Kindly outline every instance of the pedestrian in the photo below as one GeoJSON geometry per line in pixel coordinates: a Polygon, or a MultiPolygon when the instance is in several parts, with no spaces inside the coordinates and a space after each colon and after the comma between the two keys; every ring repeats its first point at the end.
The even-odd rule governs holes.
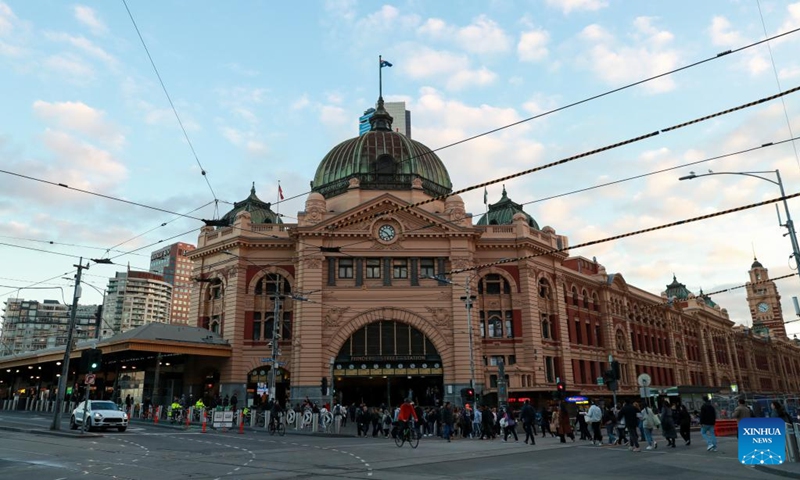
{"type": "Polygon", "coordinates": [[[657,443],[653,438],[653,431],[661,425],[661,421],[658,416],[654,413],[653,409],[646,405],[642,412],[642,424],[644,435],[644,437],[648,444],[646,450],[657,449],[657,443]]]}
{"type": "Polygon", "coordinates": [[[234,412],[238,411],[237,410],[238,401],[238,397],[236,392],[235,391],[230,399],[230,403],[231,409],[234,412]]]}
{"type": "Polygon", "coordinates": [[[454,419],[454,414],[451,406],[451,402],[447,401],[441,411],[441,416],[443,424],[443,436],[449,443],[451,440],[451,436],[453,427],[454,419]]]}
{"type": "Polygon", "coordinates": [[[127,411],[130,415],[130,409],[132,405],[132,399],[130,395],[128,394],[125,399],[126,413],[127,411]]]}
{"type": "Polygon", "coordinates": [[[691,425],[691,416],[688,410],[685,405],[681,404],[679,408],[679,431],[681,436],[685,442],[686,447],[687,446],[691,445],[691,439],[690,435],[691,425]]]}
{"type": "Polygon", "coordinates": [[[540,424],[542,431],[542,437],[545,438],[547,433],[550,433],[552,437],[555,437],[555,433],[551,428],[552,412],[546,407],[542,407],[540,415],[540,424]]]}
{"type": "Polygon", "coordinates": [[[532,428],[535,422],[536,416],[535,409],[530,404],[530,400],[525,400],[524,404],[520,411],[520,416],[526,436],[524,441],[527,445],[530,439],[531,445],[535,445],[535,435],[532,428]]]}
{"type": "Polygon", "coordinates": [[[507,441],[509,434],[513,434],[516,443],[518,441],[518,437],[516,431],[516,421],[513,409],[514,407],[508,406],[505,411],[504,415],[506,426],[505,425],[504,442],[507,441]]]}
{"type": "Polygon", "coordinates": [[[771,402],[771,408],[770,417],[775,418],[781,418],[785,422],[789,424],[793,424],[791,418],[782,405],[776,400],[771,402]]]}
{"type": "Polygon", "coordinates": [[[738,429],[738,422],[745,418],[750,418],[751,414],[750,410],[746,405],[744,397],[738,400],[738,404],[733,413],[731,417],[737,421],[737,429],[736,433],[738,438],[739,434],[738,429]]]}
{"type": "Polygon", "coordinates": [[[606,406],[605,409],[602,421],[606,429],[606,432],[609,438],[609,445],[615,444],[617,439],[615,434],[616,426],[616,419],[613,410],[611,406],[606,406]]]}
{"type": "Polygon", "coordinates": [[[716,412],[714,407],[711,403],[711,397],[706,397],[700,411],[700,420],[701,434],[707,444],[707,452],[715,452],[717,449],[717,444],[714,430],[716,421],[716,412]]]}
{"type": "Polygon", "coordinates": [[[560,439],[560,443],[566,443],[566,437],[569,437],[574,443],[575,439],[574,431],[570,423],[569,415],[566,408],[566,404],[562,402],[559,407],[555,407],[552,418],[551,429],[554,427],[560,439]]]}
{"type": "Polygon", "coordinates": [[[638,440],[638,429],[639,417],[641,413],[637,406],[634,405],[630,399],[626,399],[624,405],[619,413],[618,419],[626,421],[625,423],[629,437],[629,450],[636,452],[640,451],[638,440]]]}
{"type": "Polygon", "coordinates": [[[577,426],[580,433],[580,440],[587,440],[591,438],[588,429],[586,417],[586,413],[584,411],[580,411],[576,413],[575,425],[577,426]]]}
{"type": "Polygon", "coordinates": [[[675,448],[676,446],[675,442],[677,438],[677,434],[673,411],[669,401],[664,401],[661,413],[661,423],[663,435],[667,441],[669,447],[675,448]]]}
{"type": "Polygon", "coordinates": [[[592,441],[594,445],[601,446],[603,439],[601,431],[601,423],[603,414],[596,398],[586,414],[586,419],[590,427],[592,434],[592,441]]]}
{"type": "Polygon", "coordinates": [[[357,436],[360,437],[363,431],[364,438],[366,437],[369,430],[369,425],[371,420],[369,411],[366,405],[362,405],[360,410],[358,413],[356,421],[357,421],[357,436]]]}
{"type": "Polygon", "coordinates": [[[484,405],[483,410],[481,414],[481,434],[480,439],[483,440],[485,436],[486,438],[491,440],[495,439],[494,428],[494,416],[492,412],[489,407],[484,405]]]}

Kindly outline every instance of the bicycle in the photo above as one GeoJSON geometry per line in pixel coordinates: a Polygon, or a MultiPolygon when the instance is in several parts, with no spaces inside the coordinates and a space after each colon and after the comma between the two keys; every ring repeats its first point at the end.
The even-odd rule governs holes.
{"type": "Polygon", "coordinates": [[[413,449],[417,448],[419,441],[419,437],[415,429],[411,426],[411,422],[407,422],[405,427],[402,431],[397,433],[394,438],[397,447],[402,447],[405,442],[408,442],[413,449]]]}
{"type": "Polygon", "coordinates": [[[282,421],[278,418],[272,418],[269,424],[268,429],[270,435],[275,435],[276,432],[280,436],[284,436],[286,432],[285,427],[282,421]]]}

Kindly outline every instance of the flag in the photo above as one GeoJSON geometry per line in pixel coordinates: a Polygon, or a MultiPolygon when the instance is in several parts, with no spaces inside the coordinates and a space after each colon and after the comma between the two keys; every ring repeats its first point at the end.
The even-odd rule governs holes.
{"type": "Polygon", "coordinates": [[[284,197],[282,189],[279,183],[278,188],[278,192],[280,200],[284,200],[284,197]]]}
{"type": "Polygon", "coordinates": [[[381,60],[380,63],[380,68],[387,67],[392,67],[393,65],[393,64],[385,60],[381,60]]]}
{"type": "Polygon", "coordinates": [[[488,193],[486,187],[484,189],[484,194],[483,203],[486,205],[488,205],[488,193]]]}

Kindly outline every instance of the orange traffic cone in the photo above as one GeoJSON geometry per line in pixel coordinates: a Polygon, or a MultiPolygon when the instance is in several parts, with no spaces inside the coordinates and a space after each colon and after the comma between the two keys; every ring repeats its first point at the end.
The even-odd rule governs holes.
{"type": "Polygon", "coordinates": [[[202,428],[202,433],[206,433],[207,419],[206,413],[204,409],[203,413],[202,428]]]}

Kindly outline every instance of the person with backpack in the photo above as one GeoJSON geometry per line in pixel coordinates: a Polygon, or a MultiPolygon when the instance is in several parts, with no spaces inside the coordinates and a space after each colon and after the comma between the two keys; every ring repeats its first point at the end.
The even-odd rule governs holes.
{"type": "Polygon", "coordinates": [[[609,438],[609,445],[612,445],[616,443],[616,437],[615,433],[616,427],[616,422],[614,412],[611,406],[606,406],[602,419],[602,422],[606,429],[606,432],[609,438]]]}
{"type": "Polygon", "coordinates": [[[505,411],[503,418],[505,424],[504,429],[504,442],[508,442],[507,441],[509,434],[513,434],[516,443],[518,441],[518,437],[516,431],[516,421],[513,409],[511,406],[508,406],[505,411]]]}
{"type": "Polygon", "coordinates": [[[653,430],[658,428],[663,424],[657,415],[656,415],[651,407],[647,406],[642,410],[642,422],[644,437],[648,445],[645,450],[657,449],[658,444],[653,438],[653,430]]]}
{"type": "Polygon", "coordinates": [[[585,417],[592,433],[592,439],[593,445],[601,446],[603,438],[601,430],[602,411],[599,406],[596,398],[588,411],[585,417]]]}
{"type": "Polygon", "coordinates": [[[717,443],[714,430],[716,421],[716,411],[712,403],[710,397],[706,397],[700,411],[700,417],[701,435],[706,440],[708,452],[715,452],[717,449],[717,443]]]}

